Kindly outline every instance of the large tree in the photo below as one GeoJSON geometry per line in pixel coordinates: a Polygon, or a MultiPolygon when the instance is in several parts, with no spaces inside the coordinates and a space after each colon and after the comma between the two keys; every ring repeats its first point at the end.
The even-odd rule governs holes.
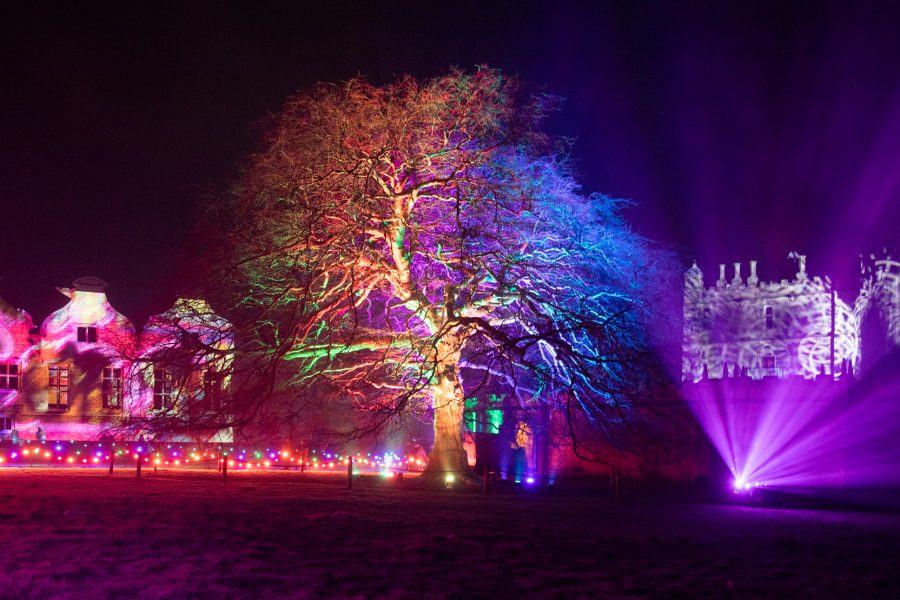
{"type": "Polygon", "coordinates": [[[530,92],[515,79],[483,67],[472,73],[456,72],[422,83],[406,76],[380,88],[357,78],[338,85],[322,84],[291,98],[274,120],[261,150],[250,159],[236,187],[213,207],[211,220],[218,224],[215,281],[220,290],[231,291],[232,319],[248,324],[237,345],[259,367],[254,376],[265,387],[234,401],[233,414],[250,415],[293,410],[292,399],[311,396],[351,404],[376,417],[377,423],[411,414],[433,419],[434,441],[429,463],[435,471],[466,468],[462,443],[464,400],[481,389],[501,389],[524,408],[546,402],[603,430],[627,421],[632,400],[646,382],[648,285],[657,266],[651,245],[630,231],[619,215],[622,203],[601,195],[582,196],[565,158],[540,128],[555,98],[530,92]],[[268,402],[278,387],[280,402],[268,402]]]}

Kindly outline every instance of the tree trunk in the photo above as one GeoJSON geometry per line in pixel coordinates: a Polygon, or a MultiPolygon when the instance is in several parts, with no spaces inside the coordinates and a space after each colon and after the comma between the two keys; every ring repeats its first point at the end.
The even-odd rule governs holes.
{"type": "Polygon", "coordinates": [[[467,455],[463,447],[463,415],[465,400],[458,376],[459,352],[453,350],[442,356],[439,346],[436,380],[432,386],[434,417],[434,444],[429,457],[427,471],[435,474],[444,473],[460,477],[468,471],[467,455]]]}

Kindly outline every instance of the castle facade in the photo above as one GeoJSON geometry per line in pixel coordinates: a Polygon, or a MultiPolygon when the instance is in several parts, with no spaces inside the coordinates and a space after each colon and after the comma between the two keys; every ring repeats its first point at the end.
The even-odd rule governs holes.
{"type": "Polygon", "coordinates": [[[752,379],[800,377],[811,380],[824,375],[834,379],[859,375],[875,364],[884,353],[900,347],[900,262],[888,255],[861,261],[861,284],[853,297],[838,292],[829,278],[808,275],[805,256],[792,253],[790,257],[797,261],[798,269],[793,279],[774,282],[759,282],[756,261],[750,261],[747,278],[742,278],[742,263],[734,263],[732,279],[726,279],[726,265],[720,264],[718,278],[710,288],[704,285],[703,273],[696,263],[684,273],[684,321],[682,355],[682,380],[687,382],[721,378],[748,377],[752,379]]]}

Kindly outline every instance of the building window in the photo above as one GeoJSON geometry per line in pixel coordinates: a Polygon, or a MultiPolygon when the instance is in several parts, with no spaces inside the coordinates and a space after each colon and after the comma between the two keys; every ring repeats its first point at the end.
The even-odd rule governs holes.
{"type": "Polygon", "coordinates": [[[0,431],[11,431],[13,428],[13,421],[12,417],[6,416],[0,416],[0,431]]]}
{"type": "Polygon", "coordinates": [[[764,309],[764,314],[766,326],[766,329],[774,329],[774,311],[772,306],[768,305],[764,309]]]}
{"type": "Polygon", "coordinates": [[[770,354],[762,357],[762,367],[765,369],[775,369],[776,365],[776,362],[774,354],[770,354]]]}
{"type": "Polygon", "coordinates": [[[87,343],[96,343],[98,338],[97,333],[97,328],[92,326],[78,326],[77,329],[77,341],[87,343]]]}
{"type": "Polygon", "coordinates": [[[171,372],[164,369],[154,369],[153,373],[154,377],[153,398],[153,409],[157,410],[170,409],[173,405],[173,381],[171,372]]]}
{"type": "Polygon", "coordinates": [[[222,374],[214,369],[210,368],[203,373],[203,382],[204,404],[207,409],[218,410],[221,408],[222,393],[222,374]]]}
{"type": "Polygon", "coordinates": [[[465,421],[470,432],[477,433],[486,433],[499,434],[503,421],[502,398],[492,394],[487,401],[482,402],[477,398],[470,398],[466,400],[464,415],[465,421]]]}
{"type": "Polygon", "coordinates": [[[183,331],[180,335],[180,342],[182,347],[189,350],[195,350],[202,347],[202,341],[199,334],[195,332],[191,332],[183,331]]]}
{"type": "Polygon", "coordinates": [[[69,376],[69,367],[50,366],[49,369],[49,386],[48,403],[50,407],[61,408],[66,408],[68,404],[69,376]]]}
{"type": "Polygon", "coordinates": [[[123,384],[122,369],[119,367],[107,367],[102,369],[102,386],[103,408],[117,408],[122,406],[123,384]]]}
{"type": "Polygon", "coordinates": [[[19,364],[0,364],[0,390],[16,390],[19,386],[19,364]]]}

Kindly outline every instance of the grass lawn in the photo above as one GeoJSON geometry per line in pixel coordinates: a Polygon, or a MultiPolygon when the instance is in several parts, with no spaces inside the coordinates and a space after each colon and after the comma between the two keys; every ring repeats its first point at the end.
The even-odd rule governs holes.
{"type": "Polygon", "coordinates": [[[103,470],[2,468],[0,472],[0,598],[181,598],[185,597],[308,598],[893,598],[900,597],[900,515],[667,503],[621,499],[514,494],[489,496],[450,490],[425,490],[414,479],[399,483],[367,478],[348,491],[341,476],[289,473],[231,473],[225,485],[214,472],[146,472],[140,480],[124,469],[111,477],[103,470]]]}

